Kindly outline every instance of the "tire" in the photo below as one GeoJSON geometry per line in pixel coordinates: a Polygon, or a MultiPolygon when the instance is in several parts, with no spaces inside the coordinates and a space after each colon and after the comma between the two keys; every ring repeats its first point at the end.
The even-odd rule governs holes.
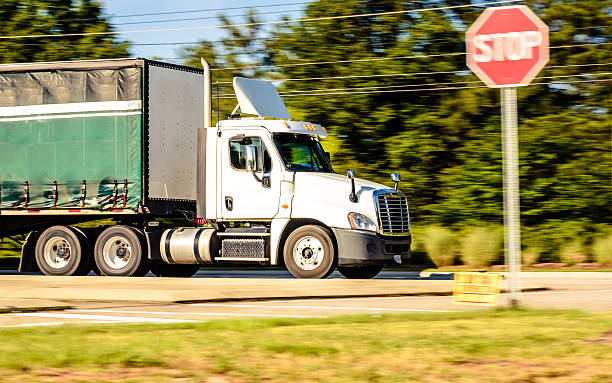
{"type": "Polygon", "coordinates": [[[94,257],[94,247],[92,246],[95,242],[95,237],[92,237],[92,233],[88,230],[82,228],[71,226],[70,228],[78,233],[85,241],[86,246],[84,252],[88,258],[88,265],[87,270],[84,270],[82,275],[88,275],[92,268],[96,274],[100,276],[99,271],[96,273],[97,267],[95,264],[94,257]]]}
{"type": "Polygon", "coordinates": [[[188,278],[192,276],[197,273],[201,265],[197,264],[167,264],[163,262],[154,262],[151,267],[151,272],[155,275],[159,277],[167,277],[188,278]]]}
{"type": "Polygon", "coordinates": [[[89,271],[90,258],[88,257],[89,247],[86,238],[82,233],[70,227],[62,226],[52,226],[42,232],[36,243],[35,252],[35,258],[38,266],[45,275],[65,276],[78,275],[86,275],[89,271]]]}
{"type": "Polygon", "coordinates": [[[336,265],[336,259],[334,246],[331,233],[326,229],[320,226],[312,225],[307,225],[298,228],[291,233],[286,240],[283,255],[284,261],[287,268],[296,278],[325,278],[331,274],[334,270],[336,265]]]}
{"type": "Polygon", "coordinates": [[[349,279],[370,279],[375,277],[382,270],[383,266],[381,265],[367,265],[369,266],[351,267],[345,267],[339,266],[338,271],[345,277],[349,279]]]}
{"type": "Polygon", "coordinates": [[[94,259],[97,267],[101,275],[112,276],[143,276],[149,271],[150,265],[150,261],[144,253],[143,248],[144,239],[142,233],[136,229],[128,226],[116,225],[107,228],[101,233],[96,241],[94,251],[94,259]]]}

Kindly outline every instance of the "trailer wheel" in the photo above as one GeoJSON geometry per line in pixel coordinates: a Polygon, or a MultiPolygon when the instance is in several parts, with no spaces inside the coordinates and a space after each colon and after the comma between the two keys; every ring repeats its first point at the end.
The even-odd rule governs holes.
{"type": "Polygon", "coordinates": [[[286,267],[296,278],[325,278],[331,274],[334,270],[336,265],[336,260],[334,246],[330,232],[326,229],[320,226],[312,225],[307,225],[298,228],[291,233],[288,237],[284,247],[283,256],[286,267]]]}
{"type": "Polygon", "coordinates": [[[111,276],[143,276],[149,271],[150,263],[143,251],[143,235],[136,229],[128,226],[116,225],[107,228],[101,233],[96,241],[94,252],[94,257],[97,267],[102,275],[111,276]]]}
{"type": "Polygon", "coordinates": [[[155,275],[159,277],[167,277],[188,278],[196,274],[199,269],[201,265],[197,264],[167,264],[163,262],[154,262],[151,266],[151,272],[155,275]]]}
{"type": "Polygon", "coordinates": [[[57,276],[84,275],[89,272],[89,267],[88,246],[85,237],[79,232],[70,227],[62,226],[53,226],[43,231],[36,243],[35,254],[37,265],[44,274],[57,276]]]}
{"type": "Polygon", "coordinates": [[[370,279],[375,277],[382,270],[383,266],[381,265],[367,265],[369,266],[351,267],[345,267],[339,266],[338,271],[345,277],[349,279],[370,279]]]}

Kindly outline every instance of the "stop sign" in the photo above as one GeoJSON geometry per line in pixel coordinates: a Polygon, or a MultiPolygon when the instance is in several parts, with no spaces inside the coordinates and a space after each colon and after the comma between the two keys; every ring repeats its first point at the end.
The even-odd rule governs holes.
{"type": "Polygon", "coordinates": [[[468,30],[466,34],[467,52],[467,66],[483,81],[490,87],[504,87],[528,85],[536,74],[541,70],[548,61],[548,27],[527,7],[523,5],[516,6],[492,7],[486,9],[468,30]]]}

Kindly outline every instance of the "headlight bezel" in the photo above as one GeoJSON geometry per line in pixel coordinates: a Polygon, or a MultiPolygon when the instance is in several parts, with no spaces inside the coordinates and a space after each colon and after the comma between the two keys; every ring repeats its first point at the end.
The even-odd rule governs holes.
{"type": "Polygon", "coordinates": [[[361,213],[354,212],[350,212],[347,216],[351,229],[358,230],[377,232],[378,228],[376,222],[367,216],[361,213]]]}

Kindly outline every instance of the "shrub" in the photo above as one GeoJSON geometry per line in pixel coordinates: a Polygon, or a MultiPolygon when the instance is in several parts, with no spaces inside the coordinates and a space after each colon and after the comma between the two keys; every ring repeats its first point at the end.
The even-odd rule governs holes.
{"type": "Polygon", "coordinates": [[[539,247],[531,246],[526,249],[526,250],[522,251],[521,255],[522,257],[522,263],[525,265],[532,265],[538,262],[539,259],[542,252],[542,251],[539,247]]]}
{"type": "Polygon", "coordinates": [[[585,262],[587,258],[586,254],[583,248],[582,244],[578,239],[569,243],[564,244],[560,249],[559,255],[562,262],[568,265],[572,265],[585,262]]]}
{"type": "Polygon", "coordinates": [[[592,251],[596,262],[601,266],[612,266],[612,234],[608,235],[609,236],[599,238],[595,240],[592,247],[592,251]]]}
{"type": "Polygon", "coordinates": [[[500,232],[498,228],[475,227],[467,230],[461,239],[461,259],[464,264],[474,267],[485,267],[490,265],[499,259],[499,255],[501,244],[500,232]]]}
{"type": "Polygon", "coordinates": [[[456,255],[456,243],[454,233],[449,229],[434,225],[425,228],[422,242],[427,253],[427,254],[436,265],[438,267],[453,265],[456,255]]]}

